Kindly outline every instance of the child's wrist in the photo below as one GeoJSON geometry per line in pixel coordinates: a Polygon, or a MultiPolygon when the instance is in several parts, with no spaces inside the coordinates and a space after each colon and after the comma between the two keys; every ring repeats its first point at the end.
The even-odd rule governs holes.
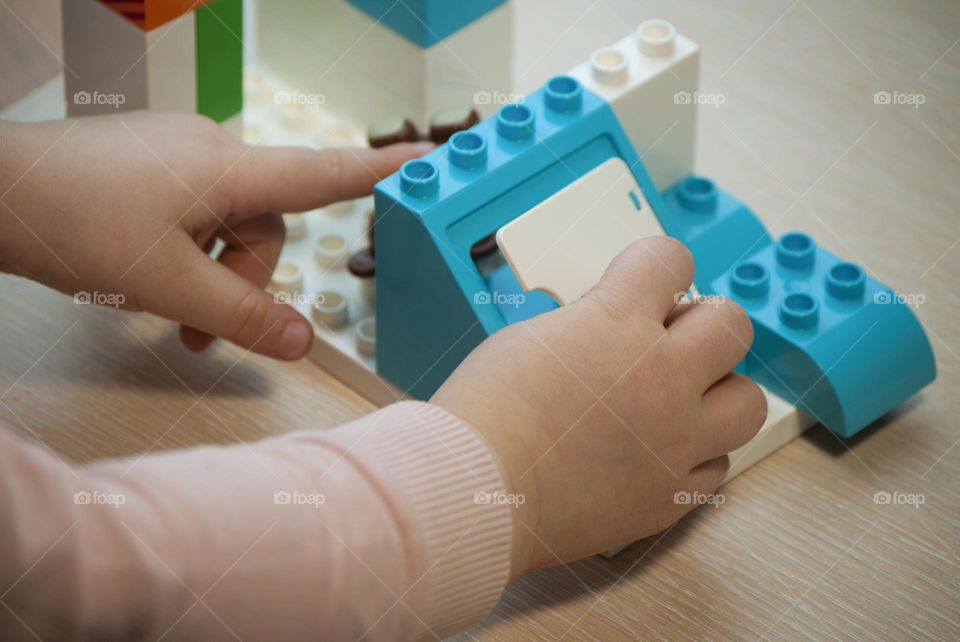
{"type": "Polygon", "coordinates": [[[505,493],[504,500],[511,508],[513,538],[512,536],[510,581],[540,565],[534,563],[536,551],[540,548],[534,535],[539,519],[539,498],[533,470],[528,470],[529,465],[521,430],[513,430],[505,420],[492,416],[482,409],[471,408],[469,402],[465,403],[443,388],[431,401],[457,417],[477,433],[484,442],[494,459],[499,470],[505,493]]]}

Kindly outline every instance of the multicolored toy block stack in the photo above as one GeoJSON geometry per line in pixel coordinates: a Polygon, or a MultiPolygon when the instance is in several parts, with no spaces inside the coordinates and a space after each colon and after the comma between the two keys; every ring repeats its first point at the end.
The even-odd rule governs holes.
{"type": "Polygon", "coordinates": [[[118,110],[145,109],[199,113],[225,124],[241,114],[243,98],[242,76],[243,56],[243,0],[148,0],[137,2],[114,0],[62,0],[67,113],[71,116],[114,112],[118,110]]]}
{"type": "Polygon", "coordinates": [[[308,93],[333,114],[364,129],[370,123],[401,114],[411,119],[417,127],[427,129],[430,115],[447,106],[473,105],[485,117],[509,99],[512,83],[513,23],[512,4],[506,0],[473,0],[464,3],[447,0],[290,0],[280,3],[261,3],[258,7],[256,39],[259,53],[268,69],[297,91],[308,93]]]}
{"type": "Polygon", "coordinates": [[[731,456],[731,477],[819,422],[844,439],[852,436],[934,380],[937,372],[931,346],[917,318],[890,288],[867,275],[862,267],[831,255],[806,234],[794,231],[775,241],[750,208],[706,178],[692,174],[696,111],[689,96],[696,91],[698,48],[664,21],[651,19],[622,41],[599,51],[567,75],[555,77],[520,103],[510,105],[419,159],[410,162],[376,186],[376,372],[413,397],[428,398],[475,346],[503,327],[579,298],[596,282],[613,257],[631,241],[657,232],[683,241],[695,258],[694,295],[732,299],[742,305],[754,323],[755,341],[739,370],[762,385],[771,403],[767,421],[755,440],[731,456]],[[470,244],[494,232],[507,264],[490,271],[470,259],[470,244]],[[645,154],[667,141],[659,154],[645,154]]]}

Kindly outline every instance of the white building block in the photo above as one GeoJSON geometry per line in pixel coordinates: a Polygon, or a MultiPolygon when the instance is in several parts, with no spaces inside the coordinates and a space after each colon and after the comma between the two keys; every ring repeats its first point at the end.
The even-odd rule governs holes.
{"type": "Polygon", "coordinates": [[[96,0],[62,0],[62,13],[67,112],[68,116],[76,116],[148,108],[147,78],[143,55],[146,50],[146,38],[143,31],[120,15],[96,0]]]}
{"type": "Polygon", "coordinates": [[[196,21],[194,12],[190,11],[166,24],[146,32],[146,48],[145,54],[147,81],[148,103],[150,109],[161,111],[195,112],[197,108],[196,39],[196,21]]]}
{"type": "MultiPolygon", "coordinates": [[[[358,279],[349,273],[342,263],[349,254],[367,246],[368,213],[373,207],[372,196],[354,201],[339,203],[301,214],[284,214],[284,220],[289,232],[270,286],[310,321],[315,329],[315,341],[307,357],[377,405],[386,405],[403,397],[397,389],[376,375],[372,353],[373,343],[369,325],[362,323],[374,316],[375,304],[369,279],[358,279]]],[[[317,105],[303,104],[274,104],[273,97],[279,92],[290,92],[289,88],[252,69],[248,69],[245,76],[244,124],[249,143],[319,147],[363,145],[364,131],[345,123],[317,105]]]]}
{"type": "Polygon", "coordinates": [[[524,290],[541,290],[549,294],[562,306],[581,297],[599,281],[610,260],[634,241],[648,236],[663,235],[664,231],[625,162],[613,157],[497,231],[497,244],[524,290]]]}
{"type": "Polygon", "coordinates": [[[425,129],[431,113],[445,106],[475,105],[484,117],[492,114],[497,106],[484,101],[483,97],[509,93],[512,87],[512,6],[508,3],[497,8],[433,46],[423,49],[374,20],[344,0],[291,0],[287,2],[260,6],[257,17],[257,41],[264,66],[296,91],[322,96],[323,109],[362,128],[377,120],[397,116],[409,118],[425,129]],[[481,104],[475,104],[477,94],[481,104]]]}
{"type": "Polygon", "coordinates": [[[661,20],[648,20],[640,25],[636,31],[613,45],[597,50],[590,58],[569,72],[587,88],[609,101],[658,190],[662,191],[693,171],[696,135],[696,109],[699,66],[699,46],[676,32],[671,24],[661,20]]]}
{"type": "Polygon", "coordinates": [[[189,12],[151,31],[145,31],[97,0],[62,0],[67,114],[73,116],[142,109],[195,112],[197,107],[196,48],[195,13],[189,12]]]}
{"type": "Polygon", "coordinates": [[[726,483],[797,437],[817,423],[813,418],[761,386],[767,398],[768,412],[765,422],[755,437],[745,445],[729,454],[730,467],[722,483],[726,483]]]}

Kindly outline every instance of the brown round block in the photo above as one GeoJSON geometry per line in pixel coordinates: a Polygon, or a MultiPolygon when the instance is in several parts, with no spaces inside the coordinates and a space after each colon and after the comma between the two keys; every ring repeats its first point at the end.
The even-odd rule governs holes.
{"type": "Polygon", "coordinates": [[[445,143],[453,134],[476,125],[480,120],[478,112],[471,107],[450,107],[437,110],[431,117],[429,135],[430,140],[439,145],[445,143]]]}
{"type": "Polygon", "coordinates": [[[349,258],[347,266],[348,271],[357,278],[372,278],[375,274],[375,261],[374,256],[370,248],[365,248],[356,252],[349,258]]]}
{"type": "Polygon", "coordinates": [[[368,142],[371,148],[379,148],[402,142],[416,142],[421,140],[421,136],[415,125],[408,119],[392,118],[378,121],[370,125],[367,132],[368,142]]]}
{"type": "Polygon", "coordinates": [[[495,234],[492,234],[476,242],[471,248],[470,254],[472,259],[476,261],[480,259],[494,254],[498,248],[495,234]]]}

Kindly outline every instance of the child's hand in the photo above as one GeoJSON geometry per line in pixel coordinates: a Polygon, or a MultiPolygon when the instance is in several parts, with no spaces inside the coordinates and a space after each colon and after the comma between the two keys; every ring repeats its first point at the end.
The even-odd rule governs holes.
{"type": "Polygon", "coordinates": [[[695,505],[675,500],[675,493],[713,493],[728,467],[725,454],[745,443],[758,431],[766,416],[766,398],[749,379],[730,373],[752,343],[752,325],[736,303],[675,305],[676,295],[689,289],[693,272],[692,256],[679,242],[666,238],[647,238],[626,249],[608,269],[601,282],[584,298],[563,308],[503,329],[476,349],[441,388],[432,400],[473,425],[484,436],[499,460],[509,489],[523,498],[515,514],[512,576],[543,566],[570,561],[651,535],[675,522],[695,505]]]}
{"type": "Polygon", "coordinates": [[[122,296],[124,309],[148,311],[183,323],[181,338],[190,349],[206,348],[216,334],[262,354],[287,359],[298,359],[309,349],[313,334],[310,323],[289,306],[278,304],[265,291],[285,237],[281,213],[302,211],[371,193],[374,182],[396,170],[402,162],[429,151],[425,145],[398,145],[381,150],[249,147],[236,141],[210,121],[195,115],[127,114],[34,124],[0,123],[0,269],[28,277],[71,295],[82,291],[122,296]],[[215,263],[205,253],[219,236],[227,246],[215,263]]]}

